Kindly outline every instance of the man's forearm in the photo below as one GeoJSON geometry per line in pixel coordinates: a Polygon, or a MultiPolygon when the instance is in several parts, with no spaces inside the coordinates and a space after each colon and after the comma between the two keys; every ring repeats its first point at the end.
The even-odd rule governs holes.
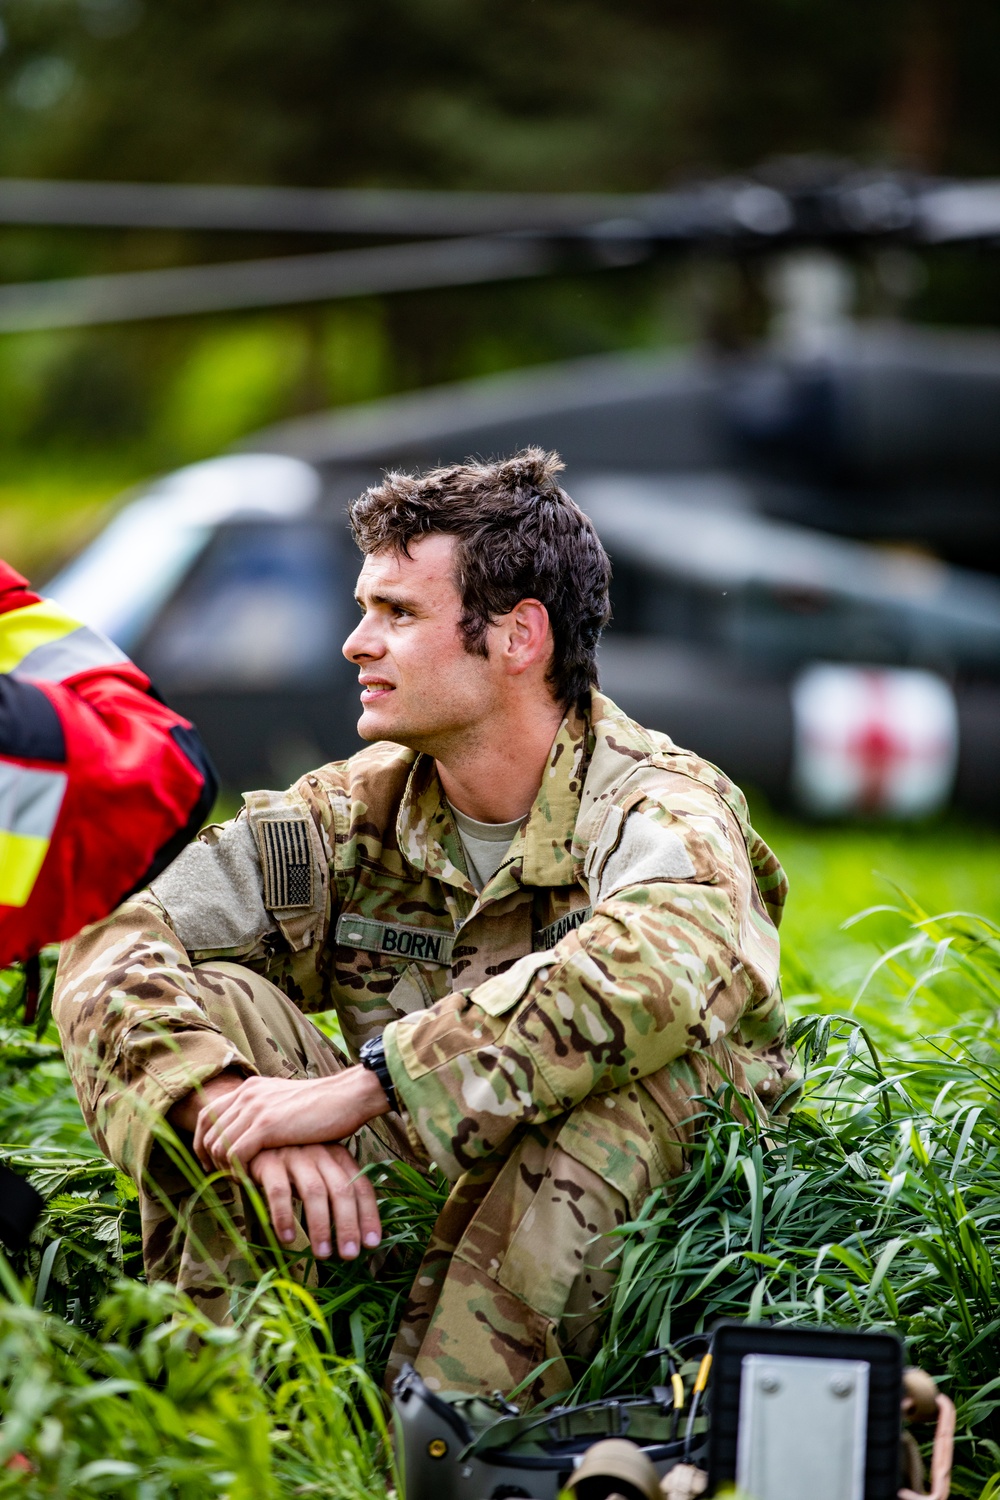
{"type": "Polygon", "coordinates": [[[398,1098],[429,1155],[453,1181],[486,1156],[499,1152],[515,1130],[567,1112],[591,1095],[613,1091],[659,1070],[687,1052],[707,1048],[731,1031],[754,998],[748,966],[734,962],[737,934],[726,889],[677,881],[651,886],[644,904],[621,898],[607,904],[549,953],[530,954],[476,989],[454,993],[414,1016],[388,1023],[384,1032],[387,1059],[398,1098]]]}
{"type": "Polygon", "coordinates": [[[229,1068],[192,1090],[173,1105],[168,1114],[169,1123],[176,1129],[193,1134],[202,1110],[215,1103],[240,1086],[245,1076],[229,1068]]]}
{"type": "Polygon", "coordinates": [[[224,1169],[239,1161],[245,1166],[262,1149],[344,1141],[372,1119],[389,1111],[391,1105],[374,1071],[357,1064],[333,1076],[313,1079],[278,1079],[255,1077],[238,1081],[235,1089],[197,1109],[194,1149],[204,1165],[211,1161],[224,1169]]]}

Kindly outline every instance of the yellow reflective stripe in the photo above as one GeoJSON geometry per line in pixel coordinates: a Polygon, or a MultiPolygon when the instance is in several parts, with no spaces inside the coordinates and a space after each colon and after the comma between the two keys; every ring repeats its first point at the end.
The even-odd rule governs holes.
{"type": "Polygon", "coordinates": [[[43,600],[38,603],[0,615],[0,672],[11,672],[32,652],[39,647],[60,639],[80,628],[80,622],[51,601],[43,600]]]}
{"type": "Polygon", "coordinates": [[[16,834],[5,830],[0,830],[0,906],[23,907],[29,899],[49,847],[49,839],[16,834]]]}

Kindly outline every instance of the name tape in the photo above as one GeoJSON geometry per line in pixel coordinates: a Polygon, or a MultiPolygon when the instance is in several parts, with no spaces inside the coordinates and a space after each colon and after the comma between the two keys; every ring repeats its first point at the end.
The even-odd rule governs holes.
{"type": "Polygon", "coordinates": [[[401,958],[450,966],[455,942],[455,934],[410,926],[392,924],[347,913],[341,915],[337,922],[336,939],[340,945],[401,958]]]}
{"type": "Polygon", "coordinates": [[[553,947],[572,930],[574,930],[592,917],[593,911],[592,906],[585,906],[568,912],[538,932],[535,938],[535,951],[544,951],[553,947]]]}

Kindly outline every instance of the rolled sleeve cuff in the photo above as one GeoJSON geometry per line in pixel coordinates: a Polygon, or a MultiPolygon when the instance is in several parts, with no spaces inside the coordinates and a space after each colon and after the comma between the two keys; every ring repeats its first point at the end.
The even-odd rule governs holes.
{"type": "Polygon", "coordinates": [[[122,1039],[120,1054],[130,1076],[127,1088],[106,1093],[97,1105],[96,1122],[107,1145],[107,1152],[118,1168],[138,1180],[147,1169],[154,1146],[168,1128],[166,1117],[173,1105],[226,1070],[239,1071],[246,1077],[258,1075],[258,1067],[221,1033],[207,1027],[177,1029],[148,1018],[130,1029],[122,1039]]]}

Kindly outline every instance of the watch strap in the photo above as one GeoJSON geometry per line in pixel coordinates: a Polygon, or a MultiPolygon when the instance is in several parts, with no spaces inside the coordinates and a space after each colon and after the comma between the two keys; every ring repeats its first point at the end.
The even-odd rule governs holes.
{"type": "Polygon", "coordinates": [[[387,1097],[391,1111],[399,1113],[399,1106],[395,1089],[387,1063],[383,1038],[379,1036],[365,1042],[359,1050],[359,1060],[363,1066],[375,1073],[387,1097]]]}

